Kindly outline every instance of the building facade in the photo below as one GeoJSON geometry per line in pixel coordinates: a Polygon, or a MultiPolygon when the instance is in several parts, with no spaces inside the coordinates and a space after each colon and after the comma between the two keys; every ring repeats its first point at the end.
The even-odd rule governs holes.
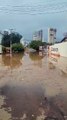
{"type": "Polygon", "coordinates": [[[43,30],[38,30],[40,31],[36,31],[33,35],[33,40],[39,41],[37,40],[42,41],[43,37],[43,30]]]}
{"type": "Polygon", "coordinates": [[[48,43],[54,44],[56,41],[56,34],[57,30],[53,28],[49,28],[48,31],[48,43]]]}

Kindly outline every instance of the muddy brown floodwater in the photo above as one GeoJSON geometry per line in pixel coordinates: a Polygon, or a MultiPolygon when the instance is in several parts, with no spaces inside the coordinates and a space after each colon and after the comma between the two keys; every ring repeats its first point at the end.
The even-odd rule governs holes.
{"type": "Polygon", "coordinates": [[[16,54],[11,57],[8,55],[0,55],[0,120],[67,120],[67,58],[60,57],[60,58],[52,56],[47,56],[42,53],[28,53],[30,54],[25,53],[23,54],[16,54]]]}

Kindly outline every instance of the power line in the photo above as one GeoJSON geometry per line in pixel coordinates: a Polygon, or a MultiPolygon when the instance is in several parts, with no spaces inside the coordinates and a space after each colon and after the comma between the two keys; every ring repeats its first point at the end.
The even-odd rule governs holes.
{"type": "Polygon", "coordinates": [[[13,13],[18,14],[16,13],[23,14],[28,14],[32,15],[43,14],[47,14],[58,13],[67,12],[67,2],[62,2],[62,4],[58,3],[60,4],[56,3],[55,5],[55,1],[54,3],[51,3],[47,5],[40,5],[42,4],[38,5],[32,5],[34,6],[30,5],[24,5],[26,6],[22,5],[18,5],[8,6],[0,6],[0,11],[3,12],[10,14],[15,14],[13,13]]]}

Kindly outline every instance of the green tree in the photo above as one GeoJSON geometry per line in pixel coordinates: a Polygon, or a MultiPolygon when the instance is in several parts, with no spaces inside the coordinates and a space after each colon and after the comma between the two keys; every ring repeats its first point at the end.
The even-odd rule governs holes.
{"type": "Polygon", "coordinates": [[[3,37],[1,43],[4,47],[9,47],[10,45],[10,36],[8,35],[3,35],[3,37]]]}
{"type": "Polygon", "coordinates": [[[32,48],[38,51],[39,50],[39,46],[43,45],[42,44],[42,41],[31,41],[30,46],[30,48],[32,48]]]}
{"type": "Polygon", "coordinates": [[[31,41],[30,46],[30,48],[32,48],[38,51],[39,50],[39,46],[45,46],[46,48],[47,44],[46,42],[38,41],[31,41]]]}
{"type": "Polygon", "coordinates": [[[12,51],[15,52],[23,52],[24,50],[24,46],[20,43],[14,43],[12,46],[12,51]]]}
{"type": "Polygon", "coordinates": [[[18,33],[13,33],[9,34],[4,34],[2,40],[1,44],[6,47],[10,47],[10,40],[12,44],[16,43],[20,43],[20,39],[23,37],[18,33]]]}

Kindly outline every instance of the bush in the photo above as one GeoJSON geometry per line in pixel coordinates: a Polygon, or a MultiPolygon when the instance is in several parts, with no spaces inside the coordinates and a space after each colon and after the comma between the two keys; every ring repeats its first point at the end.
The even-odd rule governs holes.
{"type": "Polygon", "coordinates": [[[16,43],[12,45],[12,51],[15,52],[23,52],[24,50],[24,46],[20,43],[16,43]]]}
{"type": "Polygon", "coordinates": [[[32,48],[38,51],[39,50],[39,46],[43,45],[42,44],[42,41],[31,41],[30,46],[30,48],[32,48]]]}

